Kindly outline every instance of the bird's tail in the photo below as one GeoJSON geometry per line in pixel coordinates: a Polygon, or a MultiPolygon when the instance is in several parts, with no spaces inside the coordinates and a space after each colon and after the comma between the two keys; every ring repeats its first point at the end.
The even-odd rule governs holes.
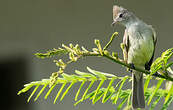
{"type": "Polygon", "coordinates": [[[145,108],[145,102],[144,93],[143,78],[143,74],[139,72],[133,70],[132,75],[132,105],[133,109],[141,108],[145,108]]]}

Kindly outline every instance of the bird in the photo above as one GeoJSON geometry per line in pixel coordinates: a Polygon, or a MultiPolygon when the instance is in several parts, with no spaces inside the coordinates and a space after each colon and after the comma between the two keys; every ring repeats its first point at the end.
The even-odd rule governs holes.
{"type": "Polygon", "coordinates": [[[155,48],[157,39],[156,37],[156,33],[154,29],[151,25],[146,24],[145,22],[141,20],[137,17],[135,15],[133,12],[129,11],[121,6],[115,5],[113,7],[113,21],[112,25],[119,24],[123,25],[125,28],[123,40],[124,47],[123,50],[124,61],[132,67],[134,69],[131,69],[132,75],[132,108],[135,110],[139,108],[144,109],[145,109],[145,105],[144,88],[143,77],[143,73],[140,72],[135,70],[135,66],[137,68],[144,69],[149,71],[154,57],[155,48]]]}

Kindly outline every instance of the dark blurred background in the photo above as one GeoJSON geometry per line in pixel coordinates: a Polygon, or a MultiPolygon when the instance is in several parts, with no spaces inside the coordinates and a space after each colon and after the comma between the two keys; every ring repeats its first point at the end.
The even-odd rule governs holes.
{"type": "MultiPolygon", "coordinates": [[[[64,98],[63,102],[59,102],[58,104],[53,104],[53,97],[49,97],[47,101],[43,99],[43,95],[35,102],[33,102],[33,98],[30,103],[26,103],[29,92],[20,96],[15,95],[23,86],[26,83],[44,78],[49,78],[52,72],[56,71],[58,69],[52,61],[52,59],[37,59],[33,54],[37,52],[45,52],[46,50],[58,47],[63,43],[68,44],[70,43],[82,45],[90,49],[95,46],[93,42],[95,38],[100,39],[105,45],[114,30],[120,32],[120,37],[116,38],[113,44],[112,50],[120,52],[119,44],[121,44],[123,31],[124,27],[120,26],[113,28],[109,25],[112,23],[112,8],[113,4],[118,4],[134,12],[136,15],[147,23],[152,25],[156,30],[158,39],[155,57],[160,56],[161,52],[173,46],[173,39],[172,35],[173,29],[173,12],[173,1],[169,0],[165,1],[161,0],[89,0],[0,0],[0,68],[1,78],[0,76],[1,87],[0,92],[1,96],[0,109],[13,110],[49,110],[47,109],[56,110],[97,110],[114,109],[117,107],[109,102],[102,104],[99,102],[94,105],[87,101],[75,107],[73,106],[74,102],[74,98],[75,88],[64,98]]],[[[115,74],[118,73],[124,73],[126,70],[119,65],[104,59],[88,57],[90,58],[81,60],[67,68],[66,72],[70,74],[75,72],[73,71],[77,69],[85,72],[88,65],[94,69],[115,74]]],[[[55,97],[56,89],[52,95],[55,97]]],[[[125,74],[119,74],[120,76],[125,74]]]]}

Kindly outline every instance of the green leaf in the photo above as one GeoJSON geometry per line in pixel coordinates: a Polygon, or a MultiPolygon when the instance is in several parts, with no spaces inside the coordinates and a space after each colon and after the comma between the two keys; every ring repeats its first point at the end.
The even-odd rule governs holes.
{"type": "Polygon", "coordinates": [[[131,90],[128,97],[127,104],[128,109],[131,103],[131,98],[132,90],[131,90]]]}
{"type": "Polygon", "coordinates": [[[119,97],[119,95],[121,91],[123,85],[128,78],[126,75],[122,80],[122,82],[119,88],[116,96],[115,97],[114,103],[116,104],[119,97]]]}
{"type": "Polygon", "coordinates": [[[64,79],[68,80],[69,81],[70,81],[74,78],[70,77],[72,76],[65,73],[62,74],[62,75],[64,79]]]}
{"type": "Polygon", "coordinates": [[[108,101],[107,100],[111,98],[111,97],[114,93],[112,90],[111,92],[109,91],[106,95],[104,102],[104,103],[108,101]]]}
{"type": "Polygon", "coordinates": [[[104,74],[101,73],[101,72],[90,69],[92,68],[87,67],[87,70],[90,72],[103,79],[107,79],[106,78],[104,75],[104,74]]]}
{"type": "Polygon", "coordinates": [[[25,93],[26,92],[32,87],[34,86],[31,84],[29,84],[26,86],[16,94],[19,95],[22,93],[25,93]]]}
{"type": "MultiPolygon", "coordinates": [[[[104,94],[104,90],[102,90],[100,89],[94,100],[93,104],[95,104],[104,94]]],[[[102,87],[102,89],[103,89],[103,88],[102,87]]],[[[94,99],[94,96],[93,97],[94,99]]]]}
{"type": "Polygon", "coordinates": [[[45,84],[37,95],[35,99],[33,100],[36,101],[41,94],[47,86],[49,84],[45,84]]]}
{"type": "Polygon", "coordinates": [[[76,102],[74,105],[75,106],[84,100],[89,99],[87,98],[92,98],[95,92],[96,91],[92,91],[91,93],[85,95],[85,97],[76,102]]]}
{"type": "Polygon", "coordinates": [[[93,101],[92,99],[93,105],[95,103],[95,99],[97,94],[99,90],[103,84],[105,80],[101,80],[100,83],[97,88],[93,97],[93,101]]]}
{"type": "Polygon", "coordinates": [[[32,97],[40,85],[37,85],[29,97],[27,101],[28,103],[32,97]]]}
{"type": "Polygon", "coordinates": [[[64,97],[70,89],[74,84],[76,82],[72,82],[70,85],[63,94],[60,100],[62,101],[64,97]]]}
{"type": "Polygon", "coordinates": [[[150,110],[154,110],[155,107],[160,100],[162,96],[161,96],[157,97],[157,98],[153,103],[151,106],[150,110]]]}
{"type": "Polygon", "coordinates": [[[166,67],[167,68],[171,67],[173,64],[173,62],[171,62],[167,64],[166,67]]]}
{"type": "Polygon", "coordinates": [[[169,91],[167,96],[166,96],[164,104],[166,104],[168,100],[171,96],[173,93],[173,85],[172,85],[170,90],[169,91]]]}
{"type": "Polygon", "coordinates": [[[93,75],[89,73],[83,72],[81,72],[77,70],[75,70],[75,73],[81,76],[89,78],[95,78],[95,79],[97,78],[93,75]]]}
{"type": "Polygon", "coordinates": [[[83,95],[81,100],[83,101],[89,89],[91,88],[95,81],[93,81],[95,80],[91,81],[90,85],[88,87],[85,91],[83,95]]]}
{"type": "Polygon", "coordinates": [[[171,103],[172,101],[173,103],[173,96],[169,98],[167,102],[167,103],[164,104],[161,110],[167,110],[167,108],[171,103]]]}
{"type": "Polygon", "coordinates": [[[63,84],[62,85],[56,96],[54,100],[54,104],[55,104],[62,91],[67,83],[67,82],[63,84]]]}
{"type": "Polygon", "coordinates": [[[169,49],[168,49],[164,52],[163,52],[161,56],[162,58],[165,62],[166,64],[167,62],[171,57],[173,54],[172,49],[173,51],[173,48],[169,49]]]}
{"type": "Polygon", "coordinates": [[[162,83],[164,80],[165,79],[160,79],[158,82],[156,87],[154,91],[150,97],[149,102],[148,100],[148,105],[149,105],[154,96],[160,87],[162,83]]]}
{"type": "Polygon", "coordinates": [[[149,83],[152,77],[151,75],[147,75],[146,80],[144,86],[144,93],[145,93],[147,88],[148,88],[149,83]]]}
{"type": "Polygon", "coordinates": [[[55,83],[49,90],[45,96],[44,98],[47,99],[47,98],[53,89],[56,85],[55,83]]]}
{"type": "Polygon", "coordinates": [[[151,71],[150,75],[155,74],[153,73],[157,73],[155,72],[162,68],[163,60],[161,57],[159,57],[152,63],[151,67],[150,71],[151,69],[151,71]]]}
{"type": "Polygon", "coordinates": [[[102,99],[102,103],[105,103],[105,99],[109,90],[112,85],[113,81],[114,83],[115,78],[112,78],[111,81],[110,81],[108,86],[105,92],[104,91],[104,95],[102,99]]]}
{"type": "Polygon", "coordinates": [[[80,86],[77,92],[75,98],[75,100],[76,102],[81,89],[85,83],[85,81],[83,81],[80,86]]]}
{"type": "Polygon", "coordinates": [[[102,74],[105,76],[110,77],[118,77],[112,74],[100,72],[102,74]]]}
{"type": "Polygon", "coordinates": [[[145,95],[145,104],[149,98],[151,95],[147,95],[146,97],[145,95]]]}
{"type": "Polygon", "coordinates": [[[121,109],[123,105],[127,100],[129,98],[124,98],[122,102],[118,105],[117,110],[121,110],[121,109]]]}

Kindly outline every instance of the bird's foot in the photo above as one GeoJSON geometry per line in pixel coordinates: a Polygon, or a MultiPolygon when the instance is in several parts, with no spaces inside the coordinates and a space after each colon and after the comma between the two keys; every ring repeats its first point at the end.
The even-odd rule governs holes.
{"type": "Polygon", "coordinates": [[[128,64],[130,65],[131,68],[133,69],[127,68],[129,69],[127,70],[131,72],[133,71],[131,70],[136,68],[135,67],[133,63],[128,64]]]}

